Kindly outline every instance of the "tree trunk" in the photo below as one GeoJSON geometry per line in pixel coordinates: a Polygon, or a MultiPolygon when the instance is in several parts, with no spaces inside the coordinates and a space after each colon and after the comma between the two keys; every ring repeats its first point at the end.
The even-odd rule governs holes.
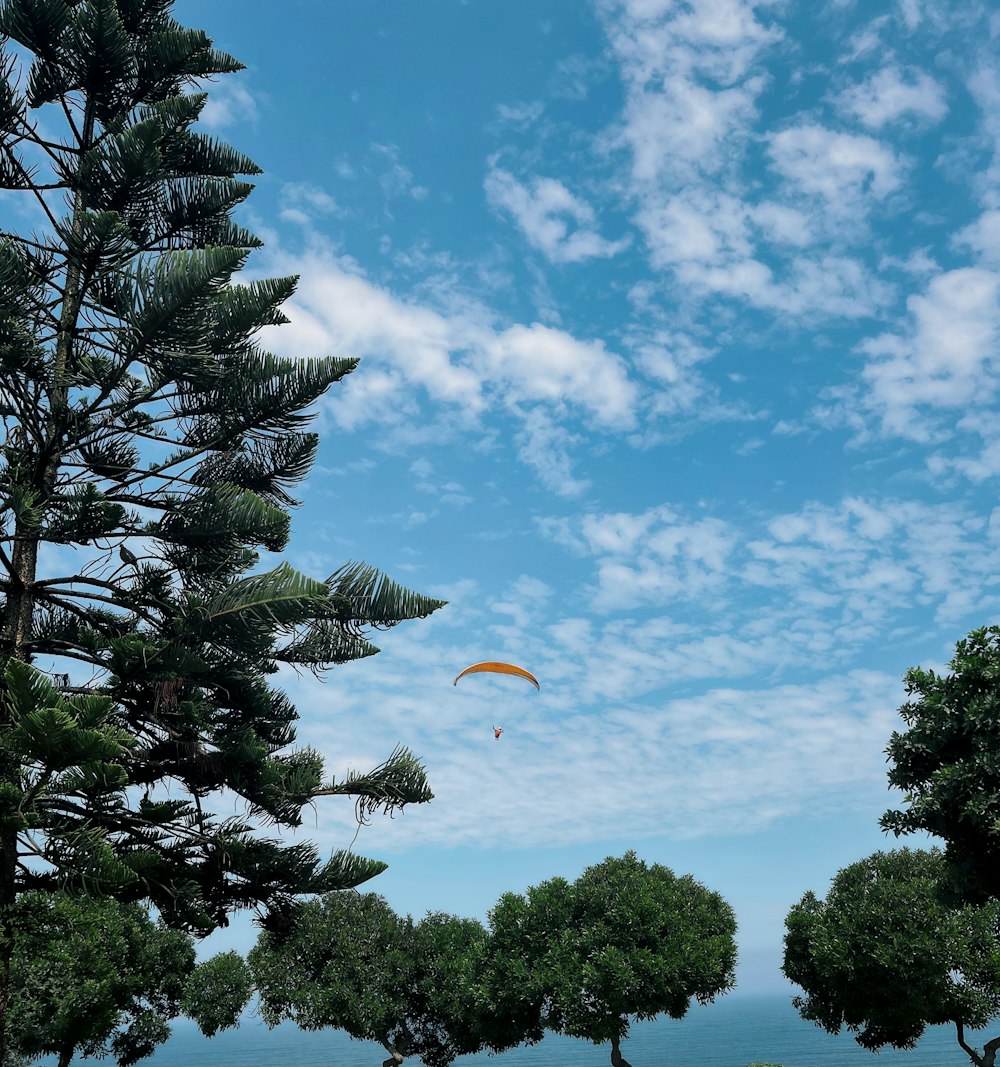
{"type": "MultiPolygon", "coordinates": [[[[56,339],[46,432],[31,480],[33,488],[41,494],[40,505],[52,494],[58,472],[68,404],[66,372],[82,304],[81,267],[71,258],[67,263],[62,305],[56,339]]],[[[16,520],[11,557],[10,587],[6,599],[3,622],[3,657],[27,661],[31,658],[27,647],[31,634],[35,595],[32,587],[36,579],[39,538],[37,530],[24,530],[21,522],[16,520]]],[[[16,877],[18,857],[16,829],[0,831],[0,1063],[4,1062],[9,1052],[8,1021],[12,945],[10,908],[17,899],[16,877]]],[[[80,158],[92,144],[95,124],[94,106],[87,98],[80,147],[80,158]]],[[[73,206],[72,229],[75,234],[82,232],[83,192],[77,188],[73,206]]],[[[0,765],[0,781],[17,783],[20,768],[0,765]]],[[[9,725],[9,711],[4,704],[0,688],[0,724],[9,725]]]]}
{"type": "Polygon", "coordinates": [[[382,1067],[397,1067],[404,1062],[404,1057],[392,1043],[386,1037],[381,1040],[381,1044],[390,1054],[390,1058],[382,1062],[382,1067]]]}
{"type": "Polygon", "coordinates": [[[956,1019],[957,1041],[970,1058],[976,1067],[995,1067],[995,1061],[997,1052],[1000,1047],[1000,1037],[992,1039],[984,1044],[982,1055],[964,1041],[964,1024],[956,1019]]]}
{"type": "Polygon", "coordinates": [[[632,1067],[623,1057],[620,1050],[620,1038],[616,1036],[611,1039],[612,1046],[611,1057],[612,1067],[632,1067]]]}

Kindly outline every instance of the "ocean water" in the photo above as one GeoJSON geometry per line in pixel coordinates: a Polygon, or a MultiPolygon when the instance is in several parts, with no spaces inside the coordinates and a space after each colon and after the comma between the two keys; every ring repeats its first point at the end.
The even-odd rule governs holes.
{"type": "MultiPolygon", "coordinates": [[[[633,1067],[744,1067],[757,1061],[794,1067],[964,1067],[971,1063],[956,1041],[954,1026],[929,1027],[915,1049],[907,1051],[886,1048],[876,1054],[861,1049],[850,1034],[831,1035],[799,1017],[787,996],[722,998],[708,1006],[693,1005],[683,1020],[660,1019],[634,1024],[621,1052],[633,1067]]],[[[304,1032],[287,1023],[269,1031],[256,1016],[247,1016],[238,1029],[206,1039],[189,1020],[177,1021],[171,1038],[143,1063],[152,1067],[378,1067],[387,1056],[379,1044],[355,1041],[338,1031],[304,1032]]],[[[611,1047],[549,1034],[539,1045],[515,1048],[500,1055],[477,1054],[457,1058],[457,1067],[608,1067],[611,1047]]],[[[981,1050],[983,1041],[1000,1033],[1000,1019],[994,1030],[966,1033],[966,1042],[981,1050]]],[[[421,1067],[417,1057],[405,1061],[409,1067],[421,1067]]],[[[96,1062],[74,1060],[74,1065],[96,1062]]]]}

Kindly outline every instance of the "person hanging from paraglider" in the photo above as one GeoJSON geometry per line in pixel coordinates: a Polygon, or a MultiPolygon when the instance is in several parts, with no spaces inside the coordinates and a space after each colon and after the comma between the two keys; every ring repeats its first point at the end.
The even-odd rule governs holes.
{"type": "MultiPolygon", "coordinates": [[[[458,681],[465,675],[475,673],[487,673],[516,676],[524,679],[532,684],[540,692],[540,686],[535,676],[523,668],[513,664],[502,662],[488,661],[475,664],[465,669],[455,678],[453,685],[457,685],[458,681]]],[[[495,740],[499,740],[504,728],[502,724],[498,727],[494,724],[493,729],[495,740]]]]}

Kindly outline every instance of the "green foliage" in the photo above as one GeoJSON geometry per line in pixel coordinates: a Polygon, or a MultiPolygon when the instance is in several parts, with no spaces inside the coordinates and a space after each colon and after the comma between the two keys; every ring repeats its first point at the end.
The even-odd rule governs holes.
{"type": "MultiPolygon", "coordinates": [[[[0,0],[0,184],[38,214],[30,235],[0,234],[0,583],[0,909],[28,890],[86,890],[154,904],[166,923],[203,934],[224,923],[232,909],[249,908],[274,932],[291,927],[297,897],[358,885],[386,865],[340,852],[324,864],[314,847],[261,836],[261,825],[298,826],[305,806],[321,795],[351,795],[362,817],[431,799],[424,769],[410,751],[398,748],[380,767],[329,783],[317,751],[293,749],[297,711],[266,679],[287,662],[314,672],[377,652],[366,633],[435,611],[443,602],[406,591],[368,564],[349,563],[321,582],[280,564],[262,570],[260,552],[283,552],[289,541],[291,490],[308,475],[319,439],[307,430],[321,397],[358,365],[353,357],[279,358],[259,347],[260,330],[289,321],[280,308],[295,290],[295,277],[233,282],[259,240],[231,219],[259,168],[247,156],[196,129],[205,101],[204,78],[242,69],[204,34],[176,23],[167,0],[0,0]],[[79,573],[52,577],[38,572],[46,543],[83,549],[79,573]],[[36,668],[41,657],[68,658],[88,684],[54,687],[36,668]],[[225,790],[245,814],[230,819],[213,811],[225,790]],[[30,160],[49,160],[51,174],[37,174],[30,160]],[[20,863],[19,846],[41,862],[20,863]]],[[[3,992],[0,988],[0,1059],[4,1053],[3,992]]]]}
{"type": "Polygon", "coordinates": [[[572,885],[559,877],[530,888],[526,898],[506,893],[489,915],[492,930],[490,987],[500,1009],[528,1023],[537,1011],[545,1028],[597,1042],[618,1041],[627,1034],[629,1016],[648,1020],[665,1011],[673,1018],[683,1018],[692,997],[704,1004],[733,986],[736,955],[734,913],[723,899],[688,876],[678,877],[661,865],[648,866],[631,851],[620,858],[611,857],[588,869],[572,885]]]}
{"type": "Polygon", "coordinates": [[[248,1003],[253,990],[250,970],[245,960],[235,951],[216,954],[197,966],[187,979],[181,1005],[183,1013],[196,1021],[203,1034],[210,1037],[222,1030],[237,1026],[241,1015],[248,1003]]]}
{"type": "Polygon", "coordinates": [[[293,931],[283,936],[264,931],[247,958],[260,1000],[260,1014],[268,1027],[289,1019],[306,1031],[335,1026],[357,1039],[386,1042],[408,1048],[410,1039],[405,1024],[407,1013],[407,992],[413,981],[416,964],[412,951],[412,920],[399,918],[380,895],[335,892],[303,905],[293,931]]]}
{"type": "Polygon", "coordinates": [[[887,1044],[900,1048],[912,1048],[927,1026],[948,1022],[979,1029],[1000,1012],[1000,906],[955,908],[939,893],[946,866],[940,851],[881,851],[838,872],[824,902],[808,891],[787,916],[783,973],[806,992],[793,1000],[801,1015],[835,1034],[846,1026],[861,1046],[874,1051],[887,1044]]]}
{"type": "Polygon", "coordinates": [[[912,667],[904,678],[909,699],[899,711],[909,729],[893,733],[886,751],[893,765],[888,774],[890,784],[904,792],[907,810],[886,812],[881,821],[882,828],[899,835],[923,830],[944,840],[948,885],[956,901],[979,903],[996,896],[1000,878],[1000,626],[975,630],[958,643],[948,676],[912,667]]]}
{"type": "Polygon", "coordinates": [[[63,894],[24,893],[14,907],[11,1021],[13,1043],[20,1053],[31,1056],[54,1054],[66,1065],[74,1053],[90,1056],[112,1055],[124,1067],[150,1055],[170,1034],[169,1020],[178,1013],[186,978],[194,966],[194,947],[188,936],[151,921],[145,909],[108,900],[76,898],[63,894]]]}
{"type": "Polygon", "coordinates": [[[499,1051],[525,1041],[525,1031],[498,1010],[487,989],[486,968],[489,955],[489,937],[483,925],[473,920],[432,912],[415,925],[409,916],[400,919],[378,895],[339,892],[303,906],[291,933],[263,933],[248,958],[260,999],[260,1014],[271,1027],[288,1018],[304,1029],[339,1028],[356,1038],[381,1042],[396,1059],[416,1054],[429,1067],[446,1067],[459,1055],[477,1052],[486,1047],[499,1051]]]}
{"type": "Polygon", "coordinates": [[[440,913],[429,913],[413,928],[412,951],[417,968],[407,1008],[407,1026],[412,1036],[411,1049],[429,1067],[447,1067],[457,1056],[479,1052],[485,1047],[497,1052],[516,1046],[533,1037],[515,1021],[497,1012],[487,993],[486,968],[489,957],[489,933],[478,921],[440,913]]]}

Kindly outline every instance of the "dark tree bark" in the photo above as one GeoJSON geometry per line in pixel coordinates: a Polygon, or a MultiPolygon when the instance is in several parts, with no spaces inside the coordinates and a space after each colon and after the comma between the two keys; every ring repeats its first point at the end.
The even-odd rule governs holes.
{"type": "Polygon", "coordinates": [[[384,1061],[382,1067],[397,1067],[404,1062],[404,1056],[387,1038],[383,1038],[381,1042],[384,1047],[390,1054],[390,1058],[384,1061]]]}
{"type": "Polygon", "coordinates": [[[996,1054],[1000,1044],[1000,1037],[992,1039],[984,1044],[982,1056],[964,1041],[964,1024],[960,1021],[956,1021],[957,1037],[958,1043],[971,1059],[975,1067],[995,1067],[996,1054]]]}
{"type": "Polygon", "coordinates": [[[632,1067],[623,1057],[620,1050],[620,1039],[616,1036],[611,1039],[612,1046],[611,1057],[612,1067],[632,1067]]]}

